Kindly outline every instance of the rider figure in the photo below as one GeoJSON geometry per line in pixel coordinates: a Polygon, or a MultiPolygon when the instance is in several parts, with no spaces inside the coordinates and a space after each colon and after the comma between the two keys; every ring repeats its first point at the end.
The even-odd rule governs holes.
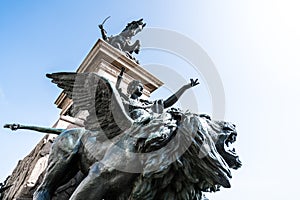
{"type": "MultiPolygon", "coordinates": [[[[123,103],[125,107],[131,118],[135,120],[142,117],[143,119],[147,118],[152,114],[156,113],[160,114],[164,111],[163,110],[172,106],[176,103],[181,96],[186,90],[199,84],[198,79],[194,80],[195,79],[190,79],[191,82],[183,86],[175,93],[165,100],[162,99],[154,101],[144,100],[146,99],[140,99],[144,86],[141,81],[137,80],[134,80],[129,83],[127,89],[127,94],[130,96],[127,99],[123,98],[123,103]]],[[[123,67],[119,76],[117,82],[116,87],[120,93],[123,97],[125,96],[119,88],[120,83],[122,79],[123,73],[126,69],[123,67]]]]}

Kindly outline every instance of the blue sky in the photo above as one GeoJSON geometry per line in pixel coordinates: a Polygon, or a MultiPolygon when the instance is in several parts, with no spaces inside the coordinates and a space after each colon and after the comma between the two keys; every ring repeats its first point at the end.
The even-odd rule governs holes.
{"type": "MultiPolygon", "coordinates": [[[[54,123],[60,111],[55,107],[54,102],[60,90],[46,79],[45,73],[60,71],[74,71],[80,64],[100,35],[97,25],[107,16],[112,16],[104,25],[110,35],[118,33],[127,22],[143,17],[149,27],[154,27],[176,31],[191,39],[201,46],[212,60],[222,80],[226,99],[226,107],[225,120],[236,122],[238,129],[238,140],[235,146],[241,156],[244,166],[233,174],[232,189],[224,189],[220,192],[209,195],[210,199],[219,200],[230,199],[235,200],[246,199],[296,199],[300,158],[296,153],[300,137],[297,128],[300,108],[299,103],[299,69],[300,63],[298,54],[300,46],[299,10],[300,4],[294,0],[246,0],[242,1],[234,0],[223,1],[219,0],[155,1],[77,1],[73,0],[55,1],[38,1],[30,0],[26,1],[2,0],[0,10],[0,125],[10,122],[50,126],[54,123]]],[[[0,181],[5,179],[11,172],[19,160],[29,153],[37,142],[42,138],[43,134],[27,131],[11,132],[0,128],[0,158],[1,162],[0,181]]],[[[157,63],[171,67],[187,80],[194,74],[185,71],[191,67],[177,56],[159,51],[143,50],[138,57],[142,65],[157,63]]],[[[197,95],[198,109],[202,112],[210,113],[213,109],[205,80],[201,77],[201,86],[192,90],[197,95]]],[[[155,94],[154,98],[169,95],[167,86],[155,94]]]]}

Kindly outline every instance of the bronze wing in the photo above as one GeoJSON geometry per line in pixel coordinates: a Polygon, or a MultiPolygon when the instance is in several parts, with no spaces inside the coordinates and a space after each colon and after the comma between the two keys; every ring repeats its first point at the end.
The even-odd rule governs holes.
{"type": "Polygon", "coordinates": [[[53,83],[57,84],[58,87],[62,88],[64,93],[71,99],[73,100],[73,108],[77,110],[87,110],[89,114],[88,115],[85,121],[85,128],[89,130],[103,130],[108,138],[111,138],[121,133],[132,125],[133,121],[127,114],[125,110],[121,99],[117,91],[106,78],[102,77],[95,73],[86,73],[64,72],[48,74],[46,76],[51,79],[53,83]]]}

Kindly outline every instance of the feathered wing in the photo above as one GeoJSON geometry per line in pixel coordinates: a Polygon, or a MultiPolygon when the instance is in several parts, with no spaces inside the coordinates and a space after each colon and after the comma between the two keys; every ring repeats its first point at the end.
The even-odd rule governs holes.
{"type": "Polygon", "coordinates": [[[81,110],[87,110],[89,114],[86,119],[85,124],[85,128],[89,130],[103,130],[109,139],[119,134],[123,131],[130,127],[133,123],[131,119],[127,114],[125,110],[121,99],[117,91],[110,83],[106,78],[100,76],[95,73],[86,73],[64,72],[59,73],[54,73],[45,75],[49,78],[51,78],[53,83],[57,84],[58,87],[62,88],[64,93],[71,99],[73,100],[73,105],[74,109],[81,110]]]}

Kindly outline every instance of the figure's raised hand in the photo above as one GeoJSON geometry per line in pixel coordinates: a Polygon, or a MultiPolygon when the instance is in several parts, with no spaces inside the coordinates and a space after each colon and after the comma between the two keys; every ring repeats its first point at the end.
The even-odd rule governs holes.
{"type": "Polygon", "coordinates": [[[194,80],[195,79],[190,79],[191,83],[190,84],[191,87],[193,87],[201,83],[198,82],[198,79],[194,80]]]}
{"type": "Polygon", "coordinates": [[[127,68],[123,67],[122,67],[120,72],[119,77],[122,77],[124,72],[125,72],[125,69],[127,68]]]}
{"type": "Polygon", "coordinates": [[[123,74],[126,68],[124,67],[123,68],[122,66],[121,71],[123,74]]]}

